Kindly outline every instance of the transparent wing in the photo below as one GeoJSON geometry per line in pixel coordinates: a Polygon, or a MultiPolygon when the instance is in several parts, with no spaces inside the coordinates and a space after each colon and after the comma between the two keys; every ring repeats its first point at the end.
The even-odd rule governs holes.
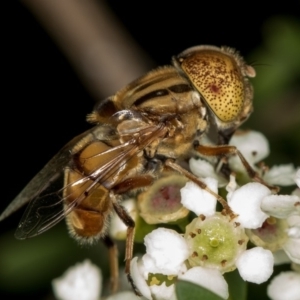
{"type": "Polygon", "coordinates": [[[46,189],[50,186],[54,186],[56,181],[58,180],[59,174],[64,167],[66,167],[70,161],[72,157],[72,150],[75,145],[85,136],[94,129],[92,129],[78,136],[73,139],[60,150],[44,167],[27,185],[8,206],[2,213],[0,216],[0,222],[26,204],[32,199],[36,197],[46,189]]]}
{"type": "MultiPolygon", "coordinates": [[[[109,189],[109,178],[115,175],[122,166],[135,155],[149,145],[152,141],[165,134],[164,125],[158,126],[149,126],[141,131],[125,143],[98,154],[99,157],[103,156],[109,152],[112,159],[104,163],[101,167],[94,170],[88,175],[75,182],[72,182],[72,186],[75,185],[83,192],[72,201],[66,201],[68,198],[73,199],[72,195],[68,192],[68,186],[64,186],[64,173],[67,168],[77,171],[73,161],[74,153],[73,149],[76,145],[87,133],[82,134],[73,140],[62,149],[32,180],[1,215],[2,219],[26,203],[30,201],[20,222],[15,235],[19,239],[23,239],[35,236],[47,230],[59,222],[79,204],[83,201],[88,194],[92,192],[94,188],[101,184],[109,189]]],[[[89,133],[94,133],[92,129],[89,133]]]]}

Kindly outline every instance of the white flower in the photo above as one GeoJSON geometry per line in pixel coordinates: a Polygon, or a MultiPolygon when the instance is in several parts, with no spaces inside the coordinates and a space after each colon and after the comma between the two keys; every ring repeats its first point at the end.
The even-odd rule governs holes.
{"type": "Polygon", "coordinates": [[[62,300],[95,300],[99,299],[102,287],[102,275],[100,269],[94,265],[88,260],[86,260],[82,263],[79,263],[74,266],[69,268],[61,277],[53,280],[52,283],[54,293],[57,299],[62,300]]]}
{"type": "MultiPolygon", "coordinates": [[[[272,251],[277,251],[283,249],[290,260],[291,260],[295,263],[300,263],[300,216],[296,215],[292,215],[285,219],[277,219],[273,217],[268,218],[264,223],[263,226],[254,230],[247,230],[247,233],[252,243],[258,246],[261,246],[272,251]]],[[[286,261],[286,258],[282,257],[278,257],[277,258],[278,254],[276,254],[276,263],[282,261],[286,261]]]]}
{"type": "Polygon", "coordinates": [[[299,300],[300,298],[300,273],[299,273],[292,271],[286,271],[288,272],[283,272],[278,275],[275,277],[273,279],[268,287],[267,292],[269,297],[273,300],[299,300]]]}
{"type": "MultiPolygon", "coordinates": [[[[237,188],[233,175],[227,187],[228,192],[227,199],[230,207],[237,216],[233,221],[240,223],[239,229],[248,228],[257,228],[261,226],[268,216],[268,215],[263,212],[260,207],[262,199],[271,193],[269,189],[260,183],[249,183],[239,188],[237,188]]],[[[259,281],[263,282],[269,278],[273,271],[273,254],[268,250],[256,247],[250,250],[241,249],[236,252],[238,263],[233,260],[238,269],[248,281],[258,282],[259,281]],[[259,261],[266,261],[264,277],[260,278],[252,275],[255,271],[260,272],[260,265],[259,261]],[[246,262],[252,260],[252,265],[246,262]]],[[[190,193],[186,192],[182,194],[182,201],[186,207],[188,207],[198,215],[202,205],[206,205],[198,197],[198,202],[201,203],[198,208],[190,194],[192,191],[190,193]],[[195,204],[193,205],[189,205],[189,201],[195,204]],[[185,199],[186,196],[190,196],[189,197],[185,199]]],[[[216,226],[219,221],[217,217],[218,213],[215,212],[213,216],[206,218],[209,220],[215,218],[216,226]]],[[[196,242],[197,233],[192,231],[191,241],[195,241],[196,244],[202,241],[196,242]]],[[[206,183],[210,189],[214,188],[210,179],[206,179],[206,183]]],[[[213,230],[213,226],[209,224],[210,228],[210,232],[222,232],[219,230],[213,230]]],[[[244,240],[244,246],[246,246],[247,238],[238,237],[238,240],[244,240]]],[[[227,264],[232,264],[232,258],[230,259],[225,259],[227,264]]],[[[229,236],[229,228],[226,232],[226,236],[229,236]]],[[[225,231],[225,224],[220,227],[225,231]]],[[[231,271],[225,268],[223,272],[231,271]]],[[[200,222],[196,227],[201,228],[200,222]]],[[[234,248],[234,243],[232,243],[232,252],[234,248]]],[[[197,261],[197,257],[190,259],[197,261]]],[[[187,227],[191,225],[195,221],[192,221],[187,227]]],[[[221,267],[216,265],[215,269],[221,267]]],[[[199,258],[201,261],[202,252],[199,258]]],[[[206,197],[204,192],[202,197],[206,197]]],[[[225,246],[225,241],[221,244],[225,246]]],[[[190,188],[187,185],[185,189],[190,188]]],[[[229,225],[234,222],[228,222],[229,225]]],[[[237,236],[237,232],[233,234],[237,236]]],[[[208,239],[212,240],[212,236],[208,239]]],[[[200,248],[203,249],[204,245],[200,248]]],[[[194,185],[192,188],[195,189],[194,185]]]]}
{"type": "MultiPolygon", "coordinates": [[[[176,278],[183,279],[196,283],[208,289],[226,299],[228,298],[228,287],[222,275],[222,270],[231,271],[235,269],[235,263],[246,280],[254,282],[262,282],[268,279],[272,272],[273,268],[273,257],[271,251],[260,248],[254,248],[251,250],[246,250],[247,237],[240,226],[234,226],[234,222],[229,221],[229,218],[218,213],[215,216],[207,217],[207,223],[203,220],[203,225],[191,225],[197,219],[201,222],[201,218],[195,218],[191,224],[185,235],[185,239],[175,231],[169,229],[161,228],[155,230],[145,237],[146,253],[139,261],[135,257],[131,263],[131,275],[138,289],[146,299],[176,299],[174,285],[176,278]],[[214,259],[212,252],[213,253],[217,251],[207,252],[209,259],[207,259],[209,267],[192,264],[193,254],[196,250],[190,249],[193,245],[191,241],[197,242],[196,236],[198,231],[199,236],[203,235],[204,242],[203,246],[211,247],[215,249],[221,248],[214,259]],[[188,258],[191,266],[188,271],[185,263],[188,258]],[[193,226],[198,228],[194,234],[193,226]],[[218,237],[222,235],[221,244],[218,237]],[[261,265],[265,269],[263,273],[261,270],[261,265]],[[212,228],[214,223],[216,223],[216,228],[212,228]],[[196,274],[203,274],[197,277],[196,274]],[[237,234],[236,238],[232,236],[237,234]],[[214,269],[214,260],[216,261],[214,269]],[[207,232],[208,236],[203,233],[207,232]],[[235,247],[233,244],[235,240],[235,247]]],[[[202,256],[199,254],[200,261],[202,256]]]]}
{"type": "MultiPolygon", "coordinates": [[[[280,219],[284,220],[280,222],[286,222],[288,227],[282,235],[281,246],[292,261],[296,263],[300,263],[300,201],[300,197],[296,192],[291,195],[268,195],[263,198],[261,204],[261,209],[266,213],[271,216],[280,219]]],[[[279,222],[274,222],[274,229],[279,229],[279,222]]],[[[297,170],[297,175],[299,172],[297,170]]],[[[279,236],[278,239],[279,242],[279,236]]]]}
{"type": "Polygon", "coordinates": [[[228,298],[228,287],[226,282],[219,271],[200,267],[193,268],[187,271],[184,262],[188,256],[187,244],[180,234],[170,229],[158,228],[145,237],[146,253],[139,262],[135,257],[131,263],[131,275],[137,287],[144,297],[148,299],[168,299],[176,299],[174,284],[177,277],[184,280],[198,284],[208,289],[226,299],[228,298]]]}
{"type": "Polygon", "coordinates": [[[182,236],[175,231],[170,229],[158,228],[145,237],[146,253],[138,263],[137,257],[131,260],[131,275],[138,289],[146,299],[152,299],[152,295],[154,295],[156,299],[170,299],[174,297],[175,290],[172,282],[173,278],[177,276],[186,270],[184,262],[188,256],[188,248],[186,243],[182,236]],[[168,287],[166,284],[168,281],[168,287]]]}

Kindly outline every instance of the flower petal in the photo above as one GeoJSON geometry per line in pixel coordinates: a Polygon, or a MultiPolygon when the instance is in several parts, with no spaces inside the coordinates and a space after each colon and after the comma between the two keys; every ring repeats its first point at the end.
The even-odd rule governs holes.
{"type": "Polygon", "coordinates": [[[186,273],[180,276],[179,275],[179,279],[185,280],[194,283],[203,287],[209,290],[223,298],[226,299],[229,297],[228,286],[227,282],[225,280],[220,271],[213,269],[206,268],[200,267],[194,267],[190,269],[186,272],[186,273]]]}
{"type": "MultiPolygon", "coordinates": [[[[206,216],[210,216],[214,214],[216,210],[216,206],[217,200],[213,195],[202,189],[199,186],[192,182],[187,182],[185,186],[181,190],[181,202],[183,206],[192,211],[198,216],[202,214],[206,216]]],[[[218,183],[216,179],[207,177],[201,180],[214,192],[218,194],[218,183]]]]}
{"type": "MultiPolygon", "coordinates": [[[[254,167],[254,164],[260,161],[269,155],[270,149],[269,151],[269,146],[268,141],[264,135],[259,132],[255,131],[238,131],[231,139],[229,144],[237,147],[251,166],[254,167]]],[[[241,172],[245,173],[245,169],[239,158],[236,156],[229,158],[229,165],[234,171],[241,172]]]]}
{"type": "Polygon", "coordinates": [[[283,248],[291,260],[297,264],[300,264],[300,238],[294,239],[296,238],[289,238],[285,244],[284,243],[283,248]]]}
{"type": "Polygon", "coordinates": [[[174,230],[163,228],[159,228],[146,235],[144,240],[146,247],[147,256],[144,256],[143,259],[147,272],[155,273],[159,273],[167,275],[177,275],[182,269],[183,263],[187,258],[189,254],[187,245],[184,238],[174,230]]]}
{"type": "Polygon", "coordinates": [[[262,199],[266,196],[271,194],[270,190],[265,186],[259,183],[248,183],[235,191],[228,199],[228,203],[231,208],[238,216],[236,219],[243,227],[251,229],[255,229],[262,226],[263,222],[267,219],[268,215],[262,211],[260,207],[262,199]]]}
{"type": "Polygon", "coordinates": [[[135,257],[131,260],[130,269],[131,276],[137,288],[142,295],[147,299],[152,300],[150,289],[143,275],[144,271],[143,270],[143,264],[140,262],[138,262],[138,258],[136,257],[135,257]]]}
{"type": "Polygon", "coordinates": [[[211,163],[205,160],[199,158],[195,159],[196,158],[191,158],[189,162],[189,166],[192,173],[198,177],[202,178],[202,179],[207,177],[214,178],[218,181],[218,187],[222,187],[226,185],[227,181],[224,177],[218,174],[211,163]]]}
{"type": "Polygon", "coordinates": [[[76,264],[75,266],[71,267],[59,278],[53,280],[52,283],[54,293],[57,299],[64,300],[95,300],[99,299],[102,287],[102,275],[100,269],[96,266],[92,264],[89,260],[85,260],[84,262],[76,264]]]}
{"type": "Polygon", "coordinates": [[[300,298],[300,274],[292,271],[286,271],[288,272],[283,272],[278,275],[275,277],[273,279],[268,287],[267,292],[269,297],[273,300],[299,300],[300,298]]]}
{"type": "Polygon", "coordinates": [[[293,262],[297,264],[300,264],[300,250],[299,252],[300,246],[300,216],[298,215],[292,215],[287,218],[287,221],[289,228],[287,231],[288,236],[288,240],[286,242],[283,246],[283,248],[286,253],[293,262]]]}
{"type": "Polygon", "coordinates": [[[247,281],[259,284],[267,281],[272,274],[273,270],[274,259],[271,251],[263,249],[262,247],[256,247],[242,253],[237,260],[236,264],[240,274],[243,279],[247,281]]]}
{"type": "Polygon", "coordinates": [[[300,205],[296,205],[296,203],[300,201],[299,197],[295,195],[268,195],[262,199],[261,208],[263,211],[269,215],[273,216],[277,218],[287,218],[289,215],[298,214],[300,213],[300,205]]]}
{"type": "Polygon", "coordinates": [[[293,165],[291,164],[286,164],[284,165],[274,166],[268,171],[266,173],[263,177],[264,180],[270,184],[275,185],[287,186],[296,184],[295,183],[295,177],[296,171],[293,165]]]}

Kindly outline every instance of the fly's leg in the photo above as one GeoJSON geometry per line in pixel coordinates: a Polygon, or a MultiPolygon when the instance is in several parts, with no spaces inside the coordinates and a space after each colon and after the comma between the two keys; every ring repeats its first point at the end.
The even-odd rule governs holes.
{"type": "Polygon", "coordinates": [[[112,293],[116,293],[118,288],[119,273],[118,260],[118,250],[116,245],[113,241],[109,236],[104,236],[102,239],[103,242],[108,249],[109,253],[110,276],[110,286],[112,293]]]}
{"type": "Polygon", "coordinates": [[[113,187],[113,190],[115,194],[123,194],[134,189],[136,189],[148,186],[152,184],[154,180],[154,178],[150,175],[145,174],[145,175],[136,176],[136,177],[129,178],[120,183],[119,183],[113,187]]]}
{"type": "Polygon", "coordinates": [[[217,157],[224,156],[228,156],[237,155],[241,161],[245,168],[247,172],[249,177],[253,180],[262,184],[269,188],[273,193],[277,193],[279,192],[279,188],[278,187],[267,184],[253,169],[247,161],[239,150],[234,146],[225,145],[223,146],[211,146],[199,145],[195,145],[195,150],[201,154],[207,156],[213,156],[217,157]]]}
{"type": "Polygon", "coordinates": [[[135,223],[126,210],[122,205],[120,205],[115,194],[111,193],[111,197],[113,200],[113,206],[115,211],[119,217],[127,227],[126,247],[125,254],[125,272],[127,276],[128,280],[137,296],[142,296],[135,285],[130,273],[130,264],[132,259],[133,253],[133,249],[135,230],[135,223]]]}
{"type": "Polygon", "coordinates": [[[172,160],[168,158],[165,162],[165,165],[180,173],[195,183],[202,189],[213,195],[219,202],[223,207],[224,209],[224,213],[230,217],[232,219],[236,217],[236,216],[231,209],[226,201],[221,196],[217,194],[209,188],[206,184],[193,174],[188,171],[177,164],[172,160]]]}

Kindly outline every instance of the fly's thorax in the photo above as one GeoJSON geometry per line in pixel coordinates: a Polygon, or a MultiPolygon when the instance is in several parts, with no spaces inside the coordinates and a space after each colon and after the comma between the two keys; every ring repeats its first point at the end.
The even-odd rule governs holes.
{"type": "Polygon", "coordinates": [[[252,88],[247,77],[255,77],[255,71],[252,67],[247,65],[241,57],[233,49],[225,47],[220,48],[212,46],[201,46],[188,49],[177,56],[173,58],[173,63],[190,81],[195,88],[200,94],[210,111],[215,123],[217,124],[219,131],[225,130],[232,127],[237,128],[241,123],[247,119],[252,110],[252,99],[253,95],[252,88]]]}
{"type": "Polygon", "coordinates": [[[144,135],[152,133],[151,125],[163,124],[167,129],[167,133],[165,137],[161,137],[145,147],[146,156],[152,157],[157,153],[169,157],[177,158],[178,157],[187,156],[191,149],[193,140],[197,132],[205,132],[207,125],[207,110],[199,94],[185,77],[173,66],[165,66],[152,71],[128,85],[109,100],[107,98],[103,105],[98,106],[99,109],[98,114],[103,115],[101,111],[106,107],[109,107],[108,112],[117,111],[106,121],[115,125],[118,133],[119,139],[122,144],[132,139],[136,135],[144,135]],[[114,109],[110,109],[113,105],[114,109]]]}
{"type": "Polygon", "coordinates": [[[133,82],[117,93],[114,98],[115,105],[120,109],[133,109],[144,112],[150,112],[158,114],[173,113],[178,109],[175,105],[182,105],[175,102],[178,98],[183,99],[190,98],[189,94],[193,89],[190,84],[189,81],[182,77],[174,67],[170,66],[165,66],[153,70],[144,76],[133,82]]]}
{"type": "Polygon", "coordinates": [[[144,76],[131,83],[111,97],[100,102],[96,105],[93,113],[88,116],[88,120],[93,123],[111,123],[111,117],[120,111],[126,110],[130,110],[158,117],[166,115],[185,113],[194,108],[202,105],[199,97],[190,83],[189,80],[180,74],[177,69],[172,66],[166,66],[155,69],[144,76]]]}

